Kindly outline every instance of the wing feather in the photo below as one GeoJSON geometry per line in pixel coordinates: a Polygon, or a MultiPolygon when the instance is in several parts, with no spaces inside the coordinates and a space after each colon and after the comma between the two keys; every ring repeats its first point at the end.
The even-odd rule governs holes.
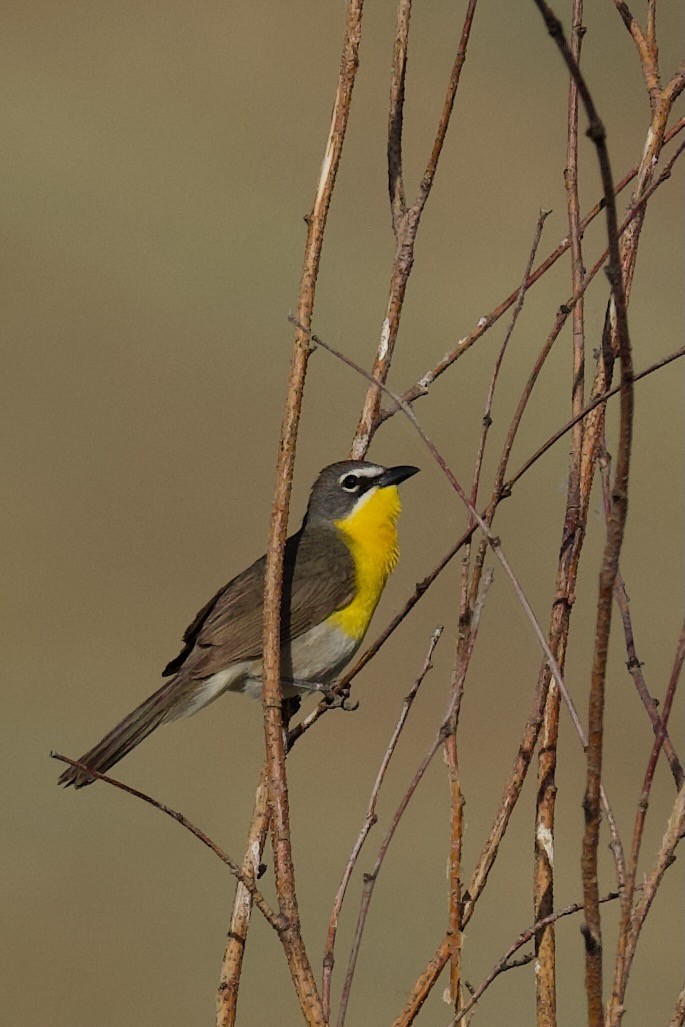
{"type": "MultiPolygon", "coordinates": [[[[262,557],[221,589],[198,613],[183,635],[184,646],[180,654],[166,666],[163,675],[175,674],[183,669],[193,679],[204,678],[224,669],[232,663],[260,658],[262,654],[263,602],[266,558],[262,557]]],[[[348,549],[335,528],[312,528],[298,532],[287,541],[284,556],[283,599],[281,617],[281,640],[295,638],[350,603],[354,595],[355,579],[354,562],[348,549]]]]}

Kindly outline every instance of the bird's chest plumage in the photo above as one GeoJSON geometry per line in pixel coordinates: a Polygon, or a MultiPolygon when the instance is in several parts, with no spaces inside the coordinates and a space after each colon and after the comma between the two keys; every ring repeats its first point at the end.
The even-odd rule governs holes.
{"type": "Polygon", "coordinates": [[[350,637],[361,640],[367,629],[389,575],[396,565],[399,556],[396,523],[400,510],[399,496],[394,486],[376,492],[346,520],[336,522],[336,527],[344,538],[354,560],[356,586],[354,598],[350,604],[331,615],[327,622],[334,624],[350,637]]]}

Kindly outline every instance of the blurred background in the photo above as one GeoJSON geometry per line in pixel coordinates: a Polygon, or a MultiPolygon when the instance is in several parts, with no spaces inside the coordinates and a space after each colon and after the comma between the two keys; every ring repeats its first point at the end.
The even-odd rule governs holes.
{"type": "MultiPolygon", "coordinates": [[[[27,0],[2,15],[2,389],[5,684],[1,755],[4,798],[2,1010],[7,1025],[181,1026],[211,1023],[234,883],[219,861],[171,821],[106,785],[61,793],[51,747],[76,758],[152,690],[197,608],[265,547],[278,441],[305,232],[329,124],[343,34],[343,4],[34,2],[27,0]]],[[[545,256],[567,233],[563,180],[567,75],[532,3],[479,8],[443,158],[422,224],[391,379],[398,391],[412,384],[520,282],[540,207],[552,209],[538,254],[545,256]]],[[[447,627],[381,797],[378,827],[359,865],[368,870],[386,824],[445,710],[456,622],[457,560],[355,684],[359,712],[329,715],[300,744],[289,762],[294,847],[304,931],[318,973],[332,897],[361,823],[379,762],[436,623],[447,627]]],[[[323,337],[370,367],[384,316],[393,247],[387,198],[385,139],[395,5],[379,0],[367,6],[351,122],[327,232],[313,326],[323,337]]],[[[683,369],[677,363],[638,384],[630,510],[623,563],[639,652],[651,692],[663,697],[683,613],[683,369]]],[[[413,799],[378,881],[347,1021],[354,1026],[391,1023],[445,930],[448,805],[446,770],[439,756],[413,799]]],[[[119,776],[183,812],[241,860],[263,748],[260,707],[229,695],[198,716],[158,731],[116,769],[119,776]]],[[[525,722],[541,659],[536,643],[504,577],[497,569],[464,698],[459,745],[466,805],[465,876],[469,875],[489,830],[525,722]]],[[[397,416],[379,431],[369,455],[378,462],[420,464],[423,474],[403,487],[402,558],[370,630],[376,633],[464,528],[465,513],[407,422],[397,416]]],[[[683,225],[682,165],[650,201],[629,313],[636,370],[682,343],[683,225]]],[[[548,622],[564,508],[568,441],[536,464],[498,514],[496,529],[544,628],[548,622]]],[[[648,121],[646,94],[633,43],[611,4],[589,5],[582,62],[606,127],[616,179],[639,160],[648,121]]],[[[465,974],[475,986],[531,919],[535,783],[533,770],[464,943],[465,974]]],[[[461,26],[463,4],[417,4],[412,23],[405,123],[406,183],[412,200],[432,142],[461,26]]],[[[366,384],[320,349],[310,362],[291,513],[296,528],[317,470],[347,455],[366,384]]],[[[415,408],[461,481],[470,480],[488,382],[507,316],[415,408]]],[[[628,995],[626,1024],[666,1024],[682,982],[682,867],[670,871],[645,929],[628,995]]],[[[653,735],[625,668],[624,646],[615,622],[608,678],[606,784],[627,840],[653,735]]],[[[535,357],[571,287],[566,258],[529,295],[502,369],[484,481],[487,490],[507,425],[535,357]]],[[[239,1018],[244,1025],[300,1023],[279,942],[257,914],[249,937],[239,1018]]],[[[579,900],[584,758],[562,710],[556,850],[557,906],[579,900]]],[[[585,717],[604,518],[595,493],[573,619],[567,683],[585,717]]],[[[570,332],[564,332],[544,369],[512,454],[512,470],[570,416],[570,332]]],[[[479,1023],[525,1025],[534,1022],[533,964],[500,978],[482,1000],[479,1023]]],[[[558,926],[560,1025],[584,1023],[583,950],[577,917],[558,926]]],[[[675,796],[670,774],[659,765],[648,820],[642,868],[649,869],[675,796]]],[[[678,0],[662,0],[658,11],[663,79],[676,68],[684,18],[678,0]]],[[[588,365],[598,341],[608,291],[602,277],[587,296],[588,365]]],[[[335,996],[342,980],[360,893],[355,879],[340,928],[335,996]]],[[[583,136],[580,185],[583,211],[600,197],[594,152],[583,136]]],[[[439,986],[420,1021],[441,1026],[450,1020],[439,986]]],[[[584,238],[588,267],[605,243],[600,218],[584,238]]],[[[605,944],[610,967],[617,909],[604,906],[605,944]]],[[[615,883],[603,833],[601,891],[615,883]]],[[[682,737],[682,700],[672,714],[672,735],[682,737]]],[[[615,443],[616,406],[611,408],[609,445],[615,443]]]]}

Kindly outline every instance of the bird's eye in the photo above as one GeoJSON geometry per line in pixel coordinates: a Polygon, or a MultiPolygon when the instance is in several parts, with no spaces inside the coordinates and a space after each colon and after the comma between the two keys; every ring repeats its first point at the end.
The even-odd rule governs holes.
{"type": "Polygon", "coordinates": [[[354,492],[358,490],[359,486],[359,480],[357,476],[353,474],[349,474],[344,477],[341,483],[343,489],[348,492],[354,492]]]}

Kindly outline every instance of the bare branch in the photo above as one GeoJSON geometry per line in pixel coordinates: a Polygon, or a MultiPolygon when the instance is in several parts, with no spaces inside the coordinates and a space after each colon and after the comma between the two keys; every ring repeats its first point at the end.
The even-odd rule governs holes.
{"type": "MultiPolygon", "coordinates": [[[[397,240],[397,247],[392,269],[387,305],[378,348],[367,392],[352,445],[351,456],[358,460],[365,456],[377,427],[381,393],[375,382],[385,383],[391,365],[408,281],[413,267],[415,242],[424,208],[431,190],[449,123],[465,58],[477,0],[469,0],[458,49],[452,69],[441,116],[431,154],[418,190],[417,198],[401,217],[397,217],[399,209],[398,191],[392,180],[397,171],[397,154],[395,153],[389,172],[391,180],[391,200],[393,204],[393,224],[397,240]]],[[[393,69],[393,85],[401,74],[402,90],[397,81],[397,96],[391,91],[390,119],[396,123],[391,133],[396,148],[398,131],[397,120],[402,112],[404,67],[398,69],[397,62],[393,69]]],[[[399,0],[398,15],[398,36],[402,34],[403,60],[406,60],[409,5],[403,0],[399,0]]]]}
{"type": "MultiPolygon", "coordinates": [[[[673,667],[666,693],[660,727],[657,731],[646,769],[635,821],[630,861],[628,867],[625,894],[622,898],[618,945],[612,996],[607,1015],[607,1027],[616,1027],[620,1024],[624,1009],[623,1003],[631,964],[641,927],[650,906],[645,906],[641,921],[632,907],[637,878],[638,864],[644,827],[651,789],[658,758],[663,743],[677,685],[685,658],[685,621],[678,639],[673,667]]],[[[660,881],[655,879],[652,898],[660,881]]],[[[683,796],[684,788],[681,781],[679,795],[683,796]]]]}
{"type": "Polygon", "coordinates": [[[621,364],[621,400],[619,445],[612,499],[612,512],[601,570],[588,720],[587,779],[584,803],[585,821],[582,862],[585,915],[586,983],[589,1027],[601,1027],[603,1020],[602,979],[602,946],[598,883],[598,855],[604,707],[604,692],[613,592],[627,513],[627,497],[632,429],[633,399],[633,370],[621,260],[614,189],[604,127],[576,60],[567,44],[561,23],[544,0],[534,0],[577,85],[589,122],[587,133],[595,146],[602,180],[606,209],[608,243],[610,254],[607,273],[611,287],[617,346],[621,364]]]}
{"type": "MultiPolygon", "coordinates": [[[[217,1027],[234,1027],[237,1014],[237,1006],[243,958],[251,914],[252,897],[248,888],[239,883],[236,889],[233,908],[222,965],[217,995],[217,1027]]],[[[265,767],[263,767],[256,793],[253,813],[249,828],[247,845],[242,865],[242,871],[246,878],[254,882],[258,876],[261,859],[269,828],[270,818],[268,803],[268,787],[265,767]]]]}
{"type": "MultiPolygon", "coordinates": [[[[512,487],[530,468],[541,457],[579,422],[588,416],[595,409],[620,392],[622,386],[618,385],[597,396],[577,415],[572,418],[561,428],[556,432],[530,457],[524,462],[516,473],[504,483],[503,488],[505,495],[509,495],[512,487]]],[[[656,362],[633,376],[633,381],[636,382],[685,355],[685,345],[656,362]]]]}
{"type": "MultiPolygon", "coordinates": [[[[402,399],[409,404],[428,394],[431,385],[498,321],[516,302],[520,290],[519,286],[512,293],[488,314],[480,318],[476,327],[450,350],[412,386],[402,393],[402,399]]],[[[530,289],[572,245],[568,236],[531,274],[526,283],[526,289],[530,289]]],[[[634,198],[631,209],[621,229],[622,234],[644,208],[644,204],[655,189],[651,188],[647,194],[643,188],[634,198]]],[[[602,198],[580,222],[580,234],[604,210],[605,202],[602,198]]],[[[615,188],[616,196],[641,173],[644,162],[644,158],[640,165],[634,166],[615,188]]],[[[685,118],[681,118],[663,138],[662,146],[685,128],[685,118]]],[[[378,426],[399,412],[396,405],[378,411],[378,426]]],[[[658,185],[670,177],[670,168],[667,174],[661,174],[658,185]]],[[[650,148],[650,159],[656,161],[657,154],[650,148]]]]}
{"type": "MultiPolygon", "coordinates": [[[[471,502],[475,505],[477,501],[481,469],[489,429],[492,423],[492,410],[496,385],[506,350],[525,300],[527,284],[541,237],[545,221],[551,212],[547,210],[540,210],[532,246],[511,319],[494,366],[486,400],[482,423],[481,437],[476,457],[471,495],[471,502]]],[[[470,517],[469,524],[474,523],[470,517]]]]}
{"type": "Polygon", "coordinates": [[[338,1027],[344,1027],[345,1017],[362,937],[372,896],[381,867],[400,821],[435,754],[449,733],[453,719],[457,713],[463,690],[463,686],[477,636],[483,608],[492,580],[492,572],[483,579],[483,586],[474,610],[471,635],[462,660],[457,686],[452,692],[446,713],[433,741],[416,771],[409,786],[396,810],[380,847],[371,871],[364,875],[364,885],[351,953],[343,989],[337,1023],[338,1027]]]}
{"type": "MultiPolygon", "coordinates": [[[[283,556],[298,427],[310,345],[305,332],[297,328],[294,341],[278,458],[271,525],[267,550],[264,603],[263,708],[268,789],[271,810],[275,876],[281,914],[287,925],[282,937],[301,1008],[308,1024],[323,1024],[324,1017],[314,978],[301,935],[290,840],[287,780],[285,766],[286,750],[280,678],[280,615],[283,556]]],[[[327,216],[343,147],[358,64],[363,0],[348,0],[345,36],[333,115],[312,211],[306,220],[308,227],[303,269],[298,299],[298,322],[308,327],[311,321],[327,216]]]]}
{"type": "Polygon", "coordinates": [[[685,985],[679,993],[675,1006],[673,1015],[669,1021],[667,1027],[682,1027],[685,1022],[685,985]]]}
{"type": "Polygon", "coordinates": [[[168,816],[182,826],[214,853],[228,868],[230,872],[250,894],[252,899],[269,923],[280,936],[285,926],[280,918],[271,908],[255,884],[221,848],[207,835],[180,812],[175,810],[151,796],[110,776],[54,751],[50,751],[50,757],[80,770],[86,770],[89,775],[139,799],[168,816]]]}
{"type": "MultiPolygon", "coordinates": [[[[535,918],[540,919],[552,913],[554,902],[554,837],[556,798],[557,743],[559,730],[560,696],[557,687],[551,682],[546,700],[538,754],[538,780],[534,850],[534,884],[533,901],[535,918]]],[[[573,429],[564,520],[549,633],[549,644],[564,672],[572,604],[581,552],[584,543],[588,504],[581,499],[581,471],[584,425],[580,419],[573,429]]],[[[584,403],[585,343],[584,316],[584,270],[581,238],[578,184],[578,88],[574,78],[570,75],[567,110],[567,161],[564,175],[567,200],[567,213],[571,246],[571,280],[574,304],[572,314],[571,407],[573,415],[581,412],[584,403]]],[[[535,938],[536,970],[536,1021],[539,1027],[555,1027],[557,1014],[555,926],[550,923],[537,932],[535,938]]],[[[583,34],[583,0],[573,0],[571,47],[575,58],[579,63],[583,34]]]]}
{"type": "MultiPolygon", "coordinates": [[[[676,753],[662,717],[659,713],[655,702],[650,694],[642,673],[642,664],[638,657],[635,642],[627,592],[623,578],[619,569],[616,579],[614,591],[614,598],[622,619],[627,653],[627,668],[634,682],[639,696],[651,721],[654,733],[662,739],[663,748],[670,765],[677,790],[682,786],[685,776],[679,759],[676,753]]],[[[608,521],[611,509],[610,486],[610,459],[604,444],[599,457],[605,517],[608,521]]]]}
{"type": "MultiPolygon", "coordinates": [[[[512,956],[521,948],[546,928],[557,922],[561,919],[575,914],[583,909],[582,903],[574,903],[557,912],[553,912],[540,919],[520,934],[505,953],[494,965],[490,973],[478,987],[473,992],[468,1002],[458,1010],[456,1015],[452,1022],[451,1027],[471,1010],[487,989],[501,973],[509,969],[514,965],[521,965],[518,961],[512,965],[512,956]]],[[[614,892],[600,899],[600,903],[606,903],[618,899],[618,892],[614,892]]],[[[535,957],[526,957],[526,962],[535,957]]],[[[399,1022],[396,1022],[396,1027],[400,1027],[399,1022]]]]}
{"type": "MultiPolygon", "coordinates": [[[[627,981],[641,931],[666,870],[674,861],[676,847],[685,834],[685,784],[678,794],[652,871],[644,880],[641,899],[633,911],[630,932],[625,949],[623,977],[627,981]]],[[[622,1004],[612,1001],[607,1017],[607,1027],[612,1027],[620,1023],[624,1011],[622,1004]]]]}
{"type": "Polygon", "coordinates": [[[427,653],[419,675],[405,698],[400,716],[387,748],[377,775],[370,797],[365,818],[346,865],[334,902],[330,917],[326,946],[323,963],[323,974],[322,995],[325,1014],[328,1019],[330,1012],[330,993],[332,973],[334,965],[334,951],[339,917],[349,882],[364,844],[371,830],[377,822],[376,810],[379,792],[410,711],[419,689],[432,667],[432,656],[444,629],[439,625],[432,633],[427,653]]]}
{"type": "Polygon", "coordinates": [[[392,224],[395,237],[399,237],[401,222],[406,213],[406,202],[403,171],[402,147],[403,120],[409,25],[412,5],[411,0],[398,0],[396,33],[393,58],[388,129],[387,157],[388,161],[388,179],[392,224]]]}

